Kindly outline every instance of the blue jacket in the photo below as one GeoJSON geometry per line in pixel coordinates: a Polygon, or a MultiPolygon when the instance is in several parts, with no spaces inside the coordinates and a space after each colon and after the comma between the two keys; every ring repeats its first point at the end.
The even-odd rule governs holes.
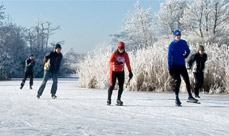
{"type": "Polygon", "coordinates": [[[174,41],[170,43],[168,51],[168,65],[170,69],[174,67],[175,66],[185,66],[185,58],[187,58],[190,53],[190,50],[188,46],[186,41],[185,40],[181,40],[177,41],[174,40],[174,41]]]}

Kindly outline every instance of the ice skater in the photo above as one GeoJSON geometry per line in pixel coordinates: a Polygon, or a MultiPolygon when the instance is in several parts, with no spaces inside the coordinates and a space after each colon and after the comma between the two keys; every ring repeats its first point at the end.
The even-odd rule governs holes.
{"type": "Polygon", "coordinates": [[[107,105],[110,105],[111,103],[111,99],[112,93],[114,89],[116,83],[116,79],[118,79],[119,90],[118,91],[117,104],[118,106],[122,106],[123,104],[122,100],[121,102],[121,97],[123,90],[125,74],[124,71],[124,67],[125,63],[126,63],[129,73],[129,78],[130,80],[133,76],[132,71],[131,73],[131,68],[129,58],[127,52],[125,50],[125,46],[124,42],[120,42],[119,41],[117,50],[112,53],[109,63],[110,63],[110,86],[108,90],[108,94],[107,105]]]}
{"type": "Polygon", "coordinates": [[[191,91],[191,87],[187,70],[185,64],[185,58],[187,58],[190,53],[190,50],[188,46],[186,41],[181,39],[181,33],[179,30],[175,30],[174,33],[174,41],[171,42],[169,46],[168,53],[168,60],[169,72],[173,79],[173,90],[175,93],[175,103],[177,106],[181,106],[182,103],[181,102],[179,98],[179,92],[181,81],[181,76],[182,76],[185,82],[187,91],[188,93],[188,101],[186,102],[190,102],[197,103],[198,101],[197,99],[193,98],[191,91]]]}
{"type": "Polygon", "coordinates": [[[24,77],[21,83],[20,89],[22,89],[24,86],[25,82],[28,76],[30,79],[30,83],[29,81],[30,87],[30,89],[32,89],[33,83],[33,71],[35,64],[34,55],[31,55],[30,57],[25,60],[25,72],[24,77]]]}
{"type": "Polygon", "coordinates": [[[63,56],[62,57],[61,49],[62,49],[60,44],[56,44],[55,50],[51,52],[47,55],[45,57],[44,74],[42,83],[37,93],[37,98],[39,99],[43,92],[45,88],[46,84],[48,80],[48,79],[52,78],[53,82],[51,89],[51,96],[54,100],[57,96],[56,95],[58,79],[58,74],[60,66],[61,61],[63,56]]]}
{"type": "Polygon", "coordinates": [[[199,90],[200,90],[204,82],[204,75],[205,63],[207,59],[207,54],[205,53],[204,46],[200,45],[198,49],[198,52],[194,54],[189,58],[188,63],[188,69],[191,69],[194,63],[193,71],[195,82],[194,93],[196,98],[200,98],[199,94],[199,90]]]}

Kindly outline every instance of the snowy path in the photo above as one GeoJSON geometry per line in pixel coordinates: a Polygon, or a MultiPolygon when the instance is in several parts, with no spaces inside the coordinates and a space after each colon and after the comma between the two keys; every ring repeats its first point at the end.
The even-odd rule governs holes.
{"type": "Polygon", "coordinates": [[[154,136],[158,135],[189,136],[205,136],[209,135],[216,136],[224,136],[229,135],[229,95],[211,95],[201,94],[201,105],[186,103],[187,94],[181,94],[181,100],[184,107],[174,107],[174,93],[162,93],[124,92],[123,95],[123,99],[125,106],[122,107],[114,106],[117,91],[114,91],[113,97],[112,106],[106,106],[107,90],[99,90],[81,89],[77,87],[76,81],[66,80],[59,80],[59,89],[57,93],[58,98],[54,100],[50,97],[50,89],[51,81],[49,81],[41,99],[36,99],[36,92],[41,82],[40,80],[35,80],[34,90],[28,90],[28,81],[22,91],[19,88],[20,81],[0,81],[0,102],[1,106],[0,111],[0,136],[63,136],[93,136],[97,135],[112,136],[118,135],[127,136],[154,136]]]}

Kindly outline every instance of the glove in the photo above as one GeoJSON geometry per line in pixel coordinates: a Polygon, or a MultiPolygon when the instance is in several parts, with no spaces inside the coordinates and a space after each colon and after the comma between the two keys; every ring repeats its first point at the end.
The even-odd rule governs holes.
{"type": "Polygon", "coordinates": [[[129,75],[129,79],[132,79],[133,75],[133,74],[130,70],[129,75]]]}
{"type": "Polygon", "coordinates": [[[115,61],[115,65],[119,65],[123,64],[123,62],[115,61]]]}
{"type": "Polygon", "coordinates": [[[169,70],[169,74],[172,75],[174,74],[174,68],[170,67],[172,68],[167,69],[169,70]]]}

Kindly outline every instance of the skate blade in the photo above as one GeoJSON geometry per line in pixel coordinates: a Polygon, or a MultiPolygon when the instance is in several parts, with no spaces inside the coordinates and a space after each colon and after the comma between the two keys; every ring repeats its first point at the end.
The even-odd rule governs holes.
{"type": "Polygon", "coordinates": [[[183,107],[182,106],[181,104],[175,104],[175,106],[179,107],[183,107]]]}
{"type": "Polygon", "coordinates": [[[187,101],[188,103],[201,104],[199,101],[195,102],[191,101],[187,101]]]}

